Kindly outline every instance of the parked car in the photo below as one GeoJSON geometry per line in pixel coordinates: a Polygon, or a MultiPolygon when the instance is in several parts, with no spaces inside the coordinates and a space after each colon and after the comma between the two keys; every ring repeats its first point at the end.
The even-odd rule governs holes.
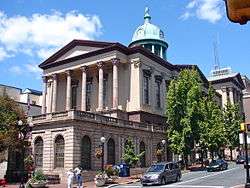
{"type": "Polygon", "coordinates": [[[243,156],[239,156],[238,158],[237,156],[236,163],[237,164],[244,164],[245,160],[245,157],[243,156]]]}
{"type": "MultiPolygon", "coordinates": [[[[236,160],[236,164],[244,164],[245,162],[245,158],[246,160],[245,156],[238,156],[236,160]]],[[[250,157],[248,157],[248,161],[250,164],[250,157]]]]}
{"type": "Polygon", "coordinates": [[[221,159],[216,159],[218,160],[213,160],[206,168],[208,172],[213,171],[227,170],[228,168],[228,164],[225,160],[221,159]]]}
{"type": "Polygon", "coordinates": [[[181,172],[180,168],[177,163],[173,162],[163,162],[161,163],[153,164],[145,173],[141,178],[141,183],[144,187],[144,185],[149,185],[158,184],[163,185],[167,183],[168,182],[176,182],[180,181],[181,177],[181,172]]]}

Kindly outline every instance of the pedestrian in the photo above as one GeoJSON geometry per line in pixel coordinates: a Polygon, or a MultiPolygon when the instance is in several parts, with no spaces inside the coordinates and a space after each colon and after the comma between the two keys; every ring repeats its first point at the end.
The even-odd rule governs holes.
{"type": "Polygon", "coordinates": [[[76,175],[77,184],[77,188],[82,188],[83,186],[83,178],[81,173],[82,171],[80,165],[78,166],[74,169],[74,171],[76,175]]]}
{"type": "Polygon", "coordinates": [[[72,188],[73,187],[73,183],[74,173],[72,169],[70,169],[67,173],[67,182],[68,188],[72,188]]]}

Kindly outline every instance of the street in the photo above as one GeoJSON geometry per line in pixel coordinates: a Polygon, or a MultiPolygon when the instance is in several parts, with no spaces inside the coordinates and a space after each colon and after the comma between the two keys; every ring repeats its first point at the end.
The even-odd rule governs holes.
{"type": "MultiPolygon", "coordinates": [[[[233,187],[237,185],[244,184],[245,180],[245,171],[243,165],[237,165],[233,163],[234,164],[230,164],[228,170],[216,172],[209,172],[203,171],[191,172],[184,174],[183,175],[181,181],[177,183],[168,183],[167,185],[157,186],[147,186],[147,188],[154,187],[162,187],[183,188],[226,188],[233,187]]],[[[116,186],[116,188],[137,188],[142,187],[140,183],[139,182],[137,183],[124,186],[116,186]]]]}

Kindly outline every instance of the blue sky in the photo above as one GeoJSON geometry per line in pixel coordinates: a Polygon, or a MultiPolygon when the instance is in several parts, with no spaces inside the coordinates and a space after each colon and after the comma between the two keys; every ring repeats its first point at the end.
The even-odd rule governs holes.
{"type": "Polygon", "coordinates": [[[28,87],[36,89],[41,89],[41,70],[36,66],[52,53],[74,38],[107,41],[115,41],[123,44],[128,45],[136,28],[143,23],[144,10],[147,5],[150,9],[150,13],[152,17],[152,22],[160,27],[165,33],[166,39],[169,45],[168,54],[168,60],[174,64],[197,64],[206,76],[208,75],[214,64],[213,43],[217,37],[219,56],[221,67],[231,66],[234,71],[250,76],[250,24],[242,26],[229,22],[225,14],[225,8],[222,0],[129,0],[124,1],[110,0],[62,0],[58,1],[44,0],[14,0],[10,2],[9,0],[1,0],[0,7],[0,83],[24,88],[28,87]]]}

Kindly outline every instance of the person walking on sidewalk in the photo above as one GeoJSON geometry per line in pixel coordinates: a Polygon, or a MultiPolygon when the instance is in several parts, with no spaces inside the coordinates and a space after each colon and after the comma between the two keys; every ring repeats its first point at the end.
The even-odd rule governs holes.
{"type": "Polygon", "coordinates": [[[72,188],[73,187],[73,183],[74,173],[72,169],[70,169],[67,173],[67,186],[68,188],[72,188]]]}
{"type": "Polygon", "coordinates": [[[83,178],[81,173],[82,171],[80,165],[74,169],[74,171],[76,175],[77,184],[77,188],[82,188],[83,186],[83,178]]]}

